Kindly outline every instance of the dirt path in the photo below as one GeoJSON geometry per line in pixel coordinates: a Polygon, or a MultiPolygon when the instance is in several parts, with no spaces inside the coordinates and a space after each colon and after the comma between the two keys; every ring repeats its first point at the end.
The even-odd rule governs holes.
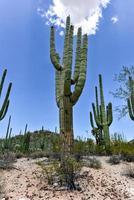
{"type": "Polygon", "coordinates": [[[41,174],[41,170],[39,166],[35,162],[35,160],[19,159],[15,165],[16,169],[13,169],[9,171],[4,171],[5,185],[5,195],[2,200],[59,200],[91,200],[130,200],[134,200],[134,195],[133,191],[134,187],[134,181],[124,176],[122,176],[122,172],[125,168],[125,164],[122,164],[114,166],[109,165],[106,161],[107,158],[101,157],[102,164],[103,168],[98,170],[92,169],[86,168],[88,167],[83,167],[81,173],[81,178],[79,178],[79,183],[82,189],[81,191],[67,192],[69,191],[57,191],[53,188],[48,186],[46,180],[42,183],[40,178],[41,174]]]}

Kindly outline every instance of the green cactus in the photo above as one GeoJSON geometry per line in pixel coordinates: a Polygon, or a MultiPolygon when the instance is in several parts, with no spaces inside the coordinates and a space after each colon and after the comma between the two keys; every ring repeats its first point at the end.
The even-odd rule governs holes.
{"type": "Polygon", "coordinates": [[[94,124],[92,112],[90,112],[90,123],[92,127],[92,131],[91,131],[94,137],[95,137],[96,143],[97,145],[101,145],[102,141],[102,129],[98,128],[100,127],[95,127],[94,124]]]}
{"type": "Polygon", "coordinates": [[[29,152],[30,144],[30,132],[27,132],[27,129],[28,125],[26,124],[24,132],[23,139],[21,142],[21,148],[23,152],[24,153],[28,153],[29,152]]]}
{"type": "Polygon", "coordinates": [[[109,127],[111,124],[113,120],[112,109],[112,103],[110,103],[105,107],[104,97],[103,92],[102,77],[103,76],[99,75],[99,81],[100,97],[100,106],[99,103],[98,99],[97,86],[95,90],[96,90],[96,107],[94,103],[92,103],[92,105],[94,116],[95,121],[98,128],[102,129],[103,133],[103,137],[106,150],[110,147],[110,140],[109,127]]]}
{"type": "MultiPolygon", "coordinates": [[[[9,83],[9,84],[4,100],[2,106],[0,110],[0,120],[2,120],[5,116],[7,112],[9,105],[9,101],[10,103],[9,99],[10,91],[11,91],[12,83],[9,83]]],[[[3,87],[7,72],[6,68],[3,72],[3,73],[0,83],[0,95],[1,97],[3,87]]]]}
{"type": "Polygon", "coordinates": [[[129,82],[130,92],[130,96],[127,100],[129,114],[130,118],[134,121],[134,80],[133,82],[132,77],[129,77],[129,82]]]}
{"type": "Polygon", "coordinates": [[[11,148],[11,138],[12,128],[10,128],[11,121],[11,117],[10,115],[8,122],[7,131],[6,132],[6,136],[4,142],[4,146],[3,147],[5,151],[5,149],[10,150],[11,148]]]}
{"type": "Polygon", "coordinates": [[[56,99],[57,105],[59,109],[60,133],[64,140],[65,149],[67,149],[70,151],[73,145],[73,107],[75,105],[79,98],[83,90],[86,78],[87,58],[87,53],[88,39],[86,33],[82,38],[82,32],[81,28],[78,29],[77,36],[76,58],[75,60],[74,73],[72,77],[72,71],[73,49],[73,32],[74,28],[70,23],[70,16],[68,16],[66,22],[65,38],[64,43],[64,48],[62,64],[60,64],[60,59],[59,55],[56,51],[55,46],[55,33],[53,25],[51,28],[50,47],[50,55],[51,61],[55,68],[56,72],[56,99]],[[74,91],[71,91],[71,86],[73,85],[74,87],[74,91]]]}
{"type": "MultiPolygon", "coordinates": [[[[102,128],[96,125],[96,128],[94,124],[92,112],[90,112],[90,123],[92,127],[92,131],[91,131],[96,140],[96,144],[99,145],[103,144],[102,143],[103,138],[102,135],[102,128]]],[[[99,117],[99,106],[98,95],[98,91],[96,86],[95,88],[95,92],[96,104],[96,108],[97,114],[99,117]]]]}

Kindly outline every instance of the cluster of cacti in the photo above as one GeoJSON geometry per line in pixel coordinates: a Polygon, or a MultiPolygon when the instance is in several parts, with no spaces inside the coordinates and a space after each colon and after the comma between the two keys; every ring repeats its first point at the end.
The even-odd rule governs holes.
{"type": "Polygon", "coordinates": [[[76,57],[75,62],[74,73],[72,77],[72,72],[73,50],[73,32],[74,28],[70,23],[70,16],[68,16],[66,22],[65,36],[64,45],[64,49],[62,62],[60,62],[60,57],[58,53],[56,52],[55,43],[55,30],[53,26],[51,27],[50,48],[50,55],[51,61],[55,68],[56,72],[56,99],[57,105],[59,109],[60,133],[64,141],[64,149],[70,152],[73,145],[73,107],[75,105],[79,98],[83,90],[86,78],[87,58],[87,50],[88,42],[87,35],[82,36],[82,32],[81,28],[78,29],[77,38],[76,57]],[[71,86],[73,85],[74,87],[74,91],[71,91],[71,86]]]}
{"type": "Polygon", "coordinates": [[[4,149],[9,150],[10,150],[12,145],[11,137],[12,129],[13,128],[10,128],[11,121],[11,117],[10,115],[8,122],[7,131],[6,132],[6,136],[3,142],[3,150],[6,150],[4,149]]]}
{"type": "Polygon", "coordinates": [[[127,100],[128,107],[129,115],[132,120],[134,120],[134,80],[133,82],[132,77],[129,77],[129,84],[130,92],[130,96],[127,100]]]}
{"type": "MultiPolygon", "coordinates": [[[[98,94],[97,87],[95,87],[96,97],[96,106],[93,102],[92,105],[92,107],[95,121],[97,126],[97,132],[99,129],[99,133],[101,134],[100,138],[102,138],[106,149],[107,149],[107,151],[110,146],[110,140],[109,127],[111,124],[113,120],[112,111],[112,103],[110,103],[105,107],[104,95],[103,92],[102,77],[103,76],[99,75],[99,82],[100,98],[100,104],[98,98],[98,94]]],[[[90,118],[91,124],[93,128],[94,131],[95,129],[93,122],[92,114],[90,114],[90,118]]]]}

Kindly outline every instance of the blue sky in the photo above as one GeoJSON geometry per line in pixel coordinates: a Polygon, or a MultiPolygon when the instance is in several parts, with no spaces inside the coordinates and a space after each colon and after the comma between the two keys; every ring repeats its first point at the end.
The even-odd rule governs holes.
{"type": "MultiPolygon", "coordinates": [[[[2,70],[6,67],[8,71],[3,93],[5,92],[9,81],[13,81],[13,86],[10,98],[11,101],[9,109],[5,119],[1,122],[0,129],[0,135],[4,136],[6,131],[7,123],[9,115],[12,114],[12,123],[13,133],[17,134],[20,130],[24,130],[25,123],[28,123],[29,130],[35,130],[40,129],[43,125],[45,129],[49,129],[54,131],[55,127],[58,127],[58,109],[55,100],[55,78],[54,69],[50,61],[49,50],[49,26],[45,25],[46,20],[37,13],[37,8],[43,5],[43,9],[47,10],[52,1],[44,1],[44,4],[40,4],[40,1],[34,0],[0,0],[0,74],[2,74],[2,70]]],[[[94,100],[94,86],[98,84],[98,75],[100,72],[103,76],[103,81],[105,93],[105,100],[107,104],[111,100],[114,106],[120,104],[108,93],[117,87],[117,84],[113,82],[114,74],[119,72],[123,65],[130,66],[134,64],[134,28],[134,1],[132,0],[112,0],[103,11],[103,17],[100,19],[98,29],[94,35],[89,35],[88,65],[87,72],[87,78],[84,90],[78,102],[74,108],[74,128],[75,136],[90,137],[91,135],[90,131],[89,112],[91,109],[91,104],[94,100]],[[115,23],[112,23],[111,19],[114,15],[119,20],[115,23]]],[[[122,133],[129,139],[133,138],[134,123],[130,120],[128,116],[119,121],[117,119],[118,115],[114,112],[114,121],[110,128],[111,133],[117,132],[122,133]]],[[[59,36],[60,27],[57,32],[56,40],[57,44],[57,48],[61,53],[63,46],[63,37],[59,36]]]]}

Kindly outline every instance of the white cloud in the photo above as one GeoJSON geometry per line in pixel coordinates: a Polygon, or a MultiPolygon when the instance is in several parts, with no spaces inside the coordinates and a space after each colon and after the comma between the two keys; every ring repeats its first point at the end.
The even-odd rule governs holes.
{"type": "Polygon", "coordinates": [[[64,35],[64,31],[60,31],[59,35],[62,36],[64,35]]]}
{"type": "MultiPolygon", "coordinates": [[[[83,33],[83,34],[87,33],[88,34],[95,34],[98,28],[99,24],[100,18],[102,18],[102,12],[103,8],[106,8],[108,4],[109,4],[111,0],[53,0],[53,2],[49,7],[49,9],[45,12],[45,16],[51,24],[53,24],[59,27],[65,28],[65,24],[66,18],[69,14],[71,18],[71,21],[75,27],[75,35],[78,28],[78,27],[82,27],[83,33]]],[[[44,12],[41,12],[41,13],[44,18],[44,12]]]]}
{"type": "Polygon", "coordinates": [[[119,21],[119,20],[118,16],[113,16],[111,19],[112,23],[115,24],[119,21]]]}

